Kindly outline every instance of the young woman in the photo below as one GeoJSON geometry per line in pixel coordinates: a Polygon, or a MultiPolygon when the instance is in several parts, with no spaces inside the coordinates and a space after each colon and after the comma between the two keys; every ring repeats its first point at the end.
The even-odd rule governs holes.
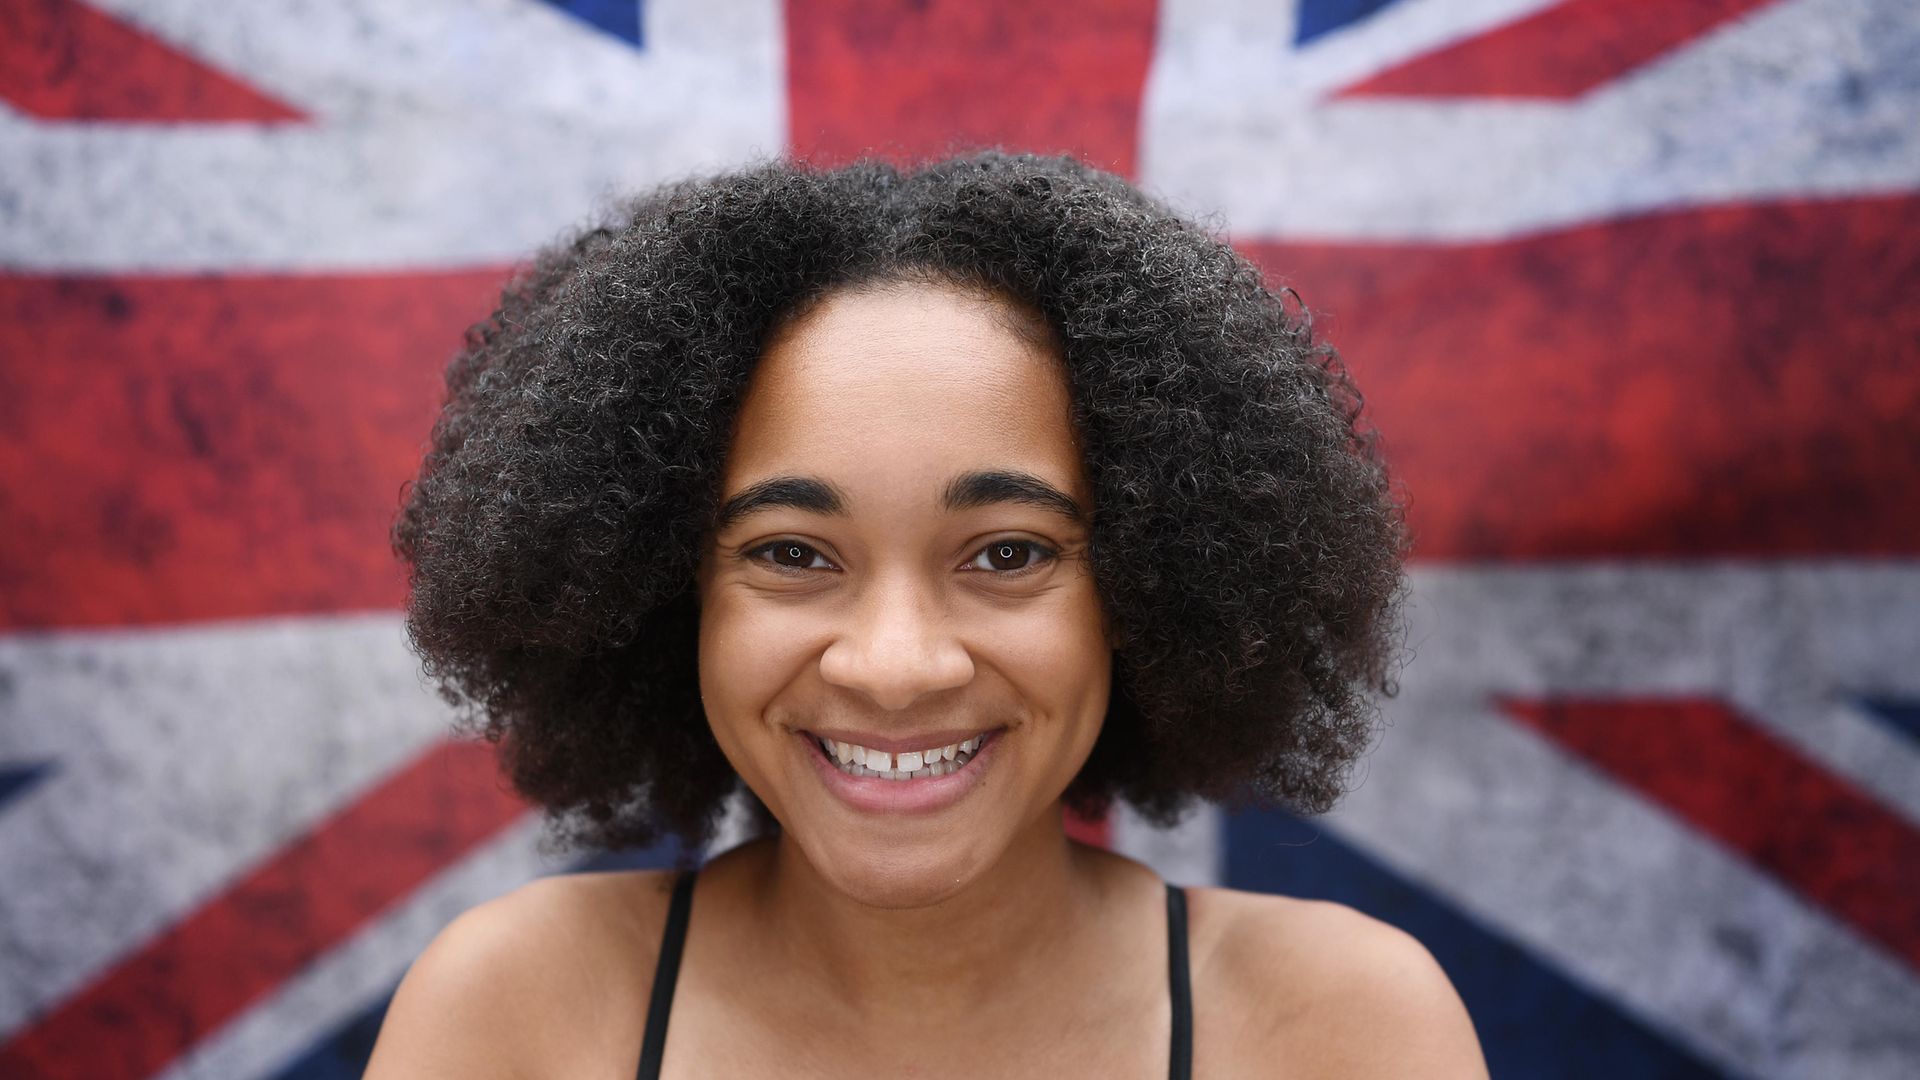
{"type": "Polygon", "coordinates": [[[1472,1025],[1444,973],[1409,936],[1342,906],[1216,889],[1175,889],[1129,859],[1068,841],[1061,807],[1095,812],[1117,797],[1164,821],[1198,798],[1327,809],[1367,741],[1393,656],[1405,534],[1349,382],[1297,311],[1227,246],[1114,177],[1065,160],[981,153],[904,172],[870,163],[828,172],[769,165],[655,192],[542,254],[449,370],[449,400],[394,537],[414,573],[409,628],[430,672],[499,747],[511,780],[574,840],[618,848],[672,833],[696,847],[740,785],[761,812],[762,835],[692,871],[571,875],[539,880],[460,916],[416,961],[393,1000],[368,1077],[831,1077],[1484,1076],[1472,1025]]]}

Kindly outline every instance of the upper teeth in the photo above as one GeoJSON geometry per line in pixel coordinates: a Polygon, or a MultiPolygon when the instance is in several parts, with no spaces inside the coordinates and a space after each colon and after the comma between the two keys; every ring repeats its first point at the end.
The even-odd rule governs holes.
{"type": "Polygon", "coordinates": [[[819,740],[823,750],[846,770],[857,775],[876,775],[891,779],[905,779],[916,776],[943,775],[960,767],[981,746],[984,736],[976,736],[966,740],[923,751],[909,751],[896,754],[875,750],[856,744],[823,738],[819,740]]]}

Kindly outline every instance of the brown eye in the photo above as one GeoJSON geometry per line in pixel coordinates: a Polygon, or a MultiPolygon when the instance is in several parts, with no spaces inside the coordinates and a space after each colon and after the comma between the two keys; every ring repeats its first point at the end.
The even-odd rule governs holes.
{"type": "Polygon", "coordinates": [[[970,564],[969,568],[1012,574],[1036,568],[1055,555],[1051,550],[1031,541],[1011,540],[1000,540],[990,544],[980,552],[970,564]]]}
{"type": "Polygon", "coordinates": [[[780,540],[759,546],[746,554],[749,558],[768,563],[779,568],[788,570],[831,569],[831,565],[821,556],[817,550],[806,544],[791,540],[780,540]]]}

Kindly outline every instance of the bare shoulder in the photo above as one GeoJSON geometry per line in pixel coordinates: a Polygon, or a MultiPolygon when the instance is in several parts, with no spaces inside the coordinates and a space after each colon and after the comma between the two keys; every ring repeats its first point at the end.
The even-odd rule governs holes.
{"type": "Polygon", "coordinates": [[[1293,1076],[1335,1077],[1389,1075],[1485,1078],[1486,1068],[1472,1023],[1456,990],[1428,950],[1410,934],[1344,905],[1223,889],[1190,889],[1189,898],[1193,980],[1196,1014],[1196,1065],[1212,1043],[1217,1053],[1234,1057],[1235,1073],[1260,1067],[1293,1076]]]}
{"type": "Polygon", "coordinates": [[[538,879],[460,914],[432,941],[411,966],[389,1006],[365,1076],[369,1078],[586,1076],[605,1071],[636,1047],[671,889],[671,875],[663,871],[558,875],[538,879]]]}

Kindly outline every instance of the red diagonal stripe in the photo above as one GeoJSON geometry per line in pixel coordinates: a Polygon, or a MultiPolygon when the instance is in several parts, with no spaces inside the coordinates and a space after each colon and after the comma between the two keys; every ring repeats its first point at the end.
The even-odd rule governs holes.
{"type": "Polygon", "coordinates": [[[1380,96],[1471,97],[1570,99],[1586,94],[1769,0],[1568,0],[1521,19],[1403,63],[1338,91],[1336,97],[1380,96]]]}
{"type": "Polygon", "coordinates": [[[1153,51],[1156,5],[1150,0],[1095,0],[1072,4],[1032,3],[1022,0],[787,0],[787,27],[790,140],[793,151],[825,165],[850,160],[872,150],[892,160],[914,160],[983,144],[1046,152],[1071,151],[1105,168],[1131,175],[1136,161],[1141,96],[1153,51]]]}
{"type": "Polygon", "coordinates": [[[75,0],[8,0],[0,6],[0,97],[30,115],[46,119],[149,121],[233,121],[278,122],[305,120],[301,112],[141,31],[75,0]]]}
{"type": "Polygon", "coordinates": [[[1718,701],[1710,699],[1502,700],[1503,711],[1658,803],[1754,863],[1920,970],[1920,829],[1846,779],[1809,760],[1718,701]]]}
{"type": "Polygon", "coordinates": [[[0,1077],[105,1080],[146,1077],[164,1067],[436,875],[529,811],[503,787],[488,744],[448,741],[440,744],[176,924],[0,1047],[0,1077]]]}

